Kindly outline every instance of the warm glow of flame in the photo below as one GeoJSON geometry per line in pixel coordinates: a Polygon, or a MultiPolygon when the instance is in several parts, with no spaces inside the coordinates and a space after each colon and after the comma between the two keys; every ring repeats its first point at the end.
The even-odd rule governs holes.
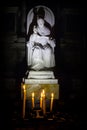
{"type": "Polygon", "coordinates": [[[34,91],[32,94],[32,98],[34,98],[34,91]]]}
{"type": "Polygon", "coordinates": [[[23,85],[23,89],[25,90],[25,85],[23,85]]]}
{"type": "Polygon", "coordinates": [[[44,99],[45,95],[45,90],[43,88],[42,92],[42,96],[44,99]]]}
{"type": "Polygon", "coordinates": [[[41,93],[41,99],[43,97],[43,93],[41,93]]]}
{"type": "Polygon", "coordinates": [[[54,93],[51,93],[51,98],[54,98],[54,93]]]}
{"type": "Polygon", "coordinates": [[[44,88],[42,91],[43,94],[45,94],[44,88]]]}

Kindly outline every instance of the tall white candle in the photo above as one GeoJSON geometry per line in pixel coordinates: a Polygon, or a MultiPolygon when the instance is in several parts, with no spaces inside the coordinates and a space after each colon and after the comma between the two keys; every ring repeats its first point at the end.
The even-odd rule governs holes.
{"type": "Polygon", "coordinates": [[[26,89],[24,84],[23,87],[23,118],[25,118],[25,114],[26,104],[26,89]]]}
{"type": "Polygon", "coordinates": [[[34,102],[34,96],[35,96],[33,91],[32,96],[32,109],[33,109],[35,105],[34,102]]]}
{"type": "Polygon", "coordinates": [[[53,107],[53,103],[54,95],[55,94],[51,93],[51,99],[50,108],[50,112],[52,112],[53,107]]]}
{"type": "Polygon", "coordinates": [[[45,97],[45,93],[44,88],[42,92],[43,102],[43,112],[44,116],[46,112],[46,108],[45,97]]]}
{"type": "Polygon", "coordinates": [[[41,91],[40,103],[40,107],[42,110],[42,103],[43,99],[42,101],[43,95],[41,91]]]}

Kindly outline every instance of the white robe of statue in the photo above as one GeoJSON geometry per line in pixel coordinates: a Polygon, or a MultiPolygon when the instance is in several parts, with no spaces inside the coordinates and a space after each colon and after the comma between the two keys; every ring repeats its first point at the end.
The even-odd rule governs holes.
{"type": "Polygon", "coordinates": [[[28,42],[27,41],[28,53],[28,66],[31,66],[31,69],[38,70],[46,68],[50,68],[55,66],[54,48],[55,46],[55,39],[53,39],[49,37],[50,33],[50,30],[46,27],[44,25],[44,20],[41,18],[37,20],[37,26],[34,26],[33,31],[34,31],[32,35],[31,33],[31,35],[28,42]]]}

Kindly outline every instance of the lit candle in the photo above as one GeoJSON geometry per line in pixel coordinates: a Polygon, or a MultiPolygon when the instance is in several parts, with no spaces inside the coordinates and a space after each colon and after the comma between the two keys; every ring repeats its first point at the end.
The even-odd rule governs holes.
{"type": "Polygon", "coordinates": [[[51,93],[51,101],[50,108],[50,112],[52,112],[53,107],[53,103],[54,95],[55,94],[51,93]]]}
{"type": "Polygon", "coordinates": [[[25,117],[25,113],[26,101],[26,92],[25,85],[23,85],[23,119],[25,117]]]}
{"type": "Polygon", "coordinates": [[[32,110],[34,107],[34,91],[32,94],[32,110]]]}
{"type": "Polygon", "coordinates": [[[40,103],[40,107],[42,110],[42,99],[43,95],[41,91],[40,103]]]}
{"type": "Polygon", "coordinates": [[[46,112],[46,108],[45,99],[45,93],[44,88],[42,92],[43,102],[43,112],[44,116],[46,112]]]}

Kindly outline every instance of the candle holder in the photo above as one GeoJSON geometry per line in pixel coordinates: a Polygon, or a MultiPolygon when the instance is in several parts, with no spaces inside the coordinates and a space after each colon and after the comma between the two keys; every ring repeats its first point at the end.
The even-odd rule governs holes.
{"type": "Polygon", "coordinates": [[[40,108],[35,108],[33,109],[32,110],[32,114],[31,112],[32,118],[44,118],[42,109],[40,108]]]}

